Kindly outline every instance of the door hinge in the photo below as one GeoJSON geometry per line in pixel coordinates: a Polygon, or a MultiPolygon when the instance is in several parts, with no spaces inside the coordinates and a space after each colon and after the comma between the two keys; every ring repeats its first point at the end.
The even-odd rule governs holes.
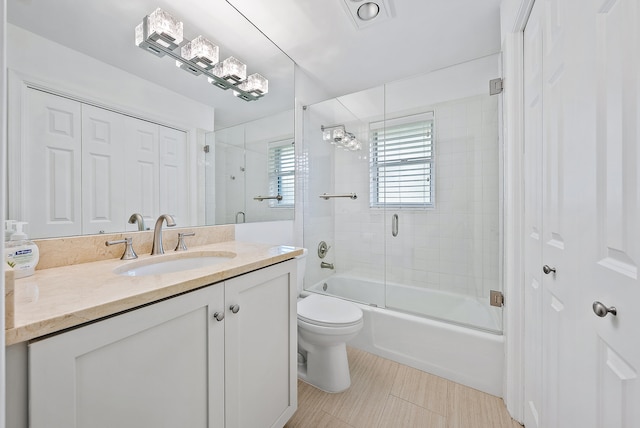
{"type": "Polygon", "coordinates": [[[490,290],[490,305],[500,307],[504,306],[504,296],[502,292],[494,290],[490,290]]]}
{"type": "Polygon", "coordinates": [[[205,145],[203,148],[203,149],[205,153],[209,153],[210,149],[210,146],[209,145],[205,145]]]}
{"type": "Polygon", "coordinates": [[[501,78],[497,78],[496,79],[492,79],[489,83],[490,95],[496,95],[502,93],[503,89],[503,79],[501,78]]]}

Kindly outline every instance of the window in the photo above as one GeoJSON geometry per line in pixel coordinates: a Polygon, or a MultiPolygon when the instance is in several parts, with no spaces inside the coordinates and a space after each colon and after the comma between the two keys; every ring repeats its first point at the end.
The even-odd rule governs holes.
{"type": "Polygon", "coordinates": [[[371,184],[370,199],[371,207],[391,207],[426,208],[434,206],[433,191],[433,112],[370,123],[371,144],[370,163],[371,184]]]}
{"type": "Polygon", "coordinates": [[[294,203],[295,168],[294,147],[294,143],[289,140],[270,143],[268,152],[269,189],[270,195],[281,195],[283,199],[279,201],[274,199],[269,200],[269,207],[281,207],[292,208],[294,203]]]}

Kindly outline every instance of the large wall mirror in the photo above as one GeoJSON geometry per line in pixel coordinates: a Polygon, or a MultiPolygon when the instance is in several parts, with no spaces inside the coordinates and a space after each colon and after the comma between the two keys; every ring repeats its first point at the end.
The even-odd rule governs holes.
{"type": "Polygon", "coordinates": [[[189,226],[293,219],[294,63],[228,2],[223,0],[170,2],[166,1],[106,2],[101,0],[41,2],[9,0],[7,16],[7,61],[9,72],[7,218],[28,223],[29,237],[38,238],[139,230],[139,222],[129,223],[129,217],[138,212],[145,220],[145,229],[162,213],[174,214],[179,226],[189,226]],[[210,83],[205,75],[195,75],[177,66],[173,58],[154,55],[135,45],[135,27],[158,7],[183,22],[184,44],[201,35],[218,45],[220,61],[232,56],[247,64],[247,74],[259,73],[268,79],[268,93],[256,101],[246,101],[210,83]]]}
{"type": "Polygon", "coordinates": [[[207,224],[221,224],[265,221],[292,220],[294,215],[295,163],[293,129],[294,113],[292,109],[277,114],[216,131],[207,135],[208,150],[206,174],[215,184],[215,190],[207,193],[207,224]]]}

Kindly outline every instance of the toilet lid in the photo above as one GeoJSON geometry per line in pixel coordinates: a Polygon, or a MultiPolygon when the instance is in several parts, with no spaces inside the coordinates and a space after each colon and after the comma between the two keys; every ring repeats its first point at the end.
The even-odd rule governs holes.
{"type": "Polygon", "coordinates": [[[298,302],[297,307],[298,318],[312,324],[319,324],[324,325],[328,324],[341,325],[350,325],[358,323],[362,318],[362,310],[354,304],[340,299],[322,295],[314,294],[305,298],[298,302]]]}

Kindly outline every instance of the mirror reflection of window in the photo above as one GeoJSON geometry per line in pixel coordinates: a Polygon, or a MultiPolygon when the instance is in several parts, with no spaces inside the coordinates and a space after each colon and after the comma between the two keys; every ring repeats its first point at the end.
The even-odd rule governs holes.
{"type": "Polygon", "coordinates": [[[294,143],[290,140],[286,140],[269,143],[268,156],[269,191],[270,195],[278,195],[282,196],[282,200],[272,199],[268,202],[270,207],[281,207],[292,208],[294,204],[295,170],[295,162],[294,143]]]}

